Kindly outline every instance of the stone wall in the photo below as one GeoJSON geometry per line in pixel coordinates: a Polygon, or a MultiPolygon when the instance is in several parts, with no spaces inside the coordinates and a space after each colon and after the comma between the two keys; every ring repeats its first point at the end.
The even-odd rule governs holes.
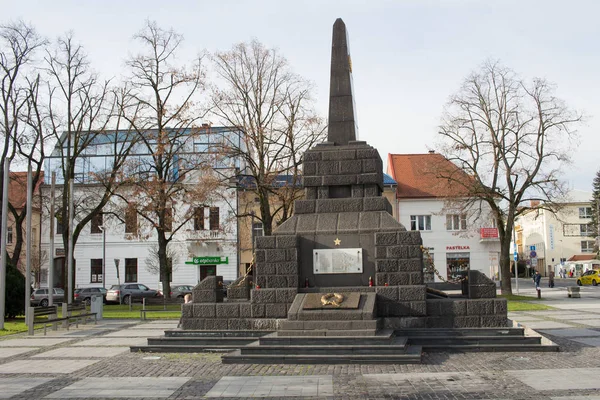
{"type": "Polygon", "coordinates": [[[374,284],[377,286],[385,286],[422,285],[423,283],[423,257],[421,248],[422,240],[419,231],[398,231],[396,232],[375,233],[375,245],[376,271],[374,284]]]}
{"type": "Polygon", "coordinates": [[[506,299],[435,299],[426,301],[427,309],[427,327],[432,328],[465,328],[488,327],[504,327],[507,323],[507,303],[506,299]]]}

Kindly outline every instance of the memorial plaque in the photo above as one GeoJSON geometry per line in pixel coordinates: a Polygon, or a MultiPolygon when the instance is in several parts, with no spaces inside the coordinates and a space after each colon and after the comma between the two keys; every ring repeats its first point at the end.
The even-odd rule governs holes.
{"type": "Polygon", "coordinates": [[[313,274],[338,274],[361,273],[363,272],[363,267],[362,248],[346,248],[342,249],[317,249],[313,250],[313,274]]]}

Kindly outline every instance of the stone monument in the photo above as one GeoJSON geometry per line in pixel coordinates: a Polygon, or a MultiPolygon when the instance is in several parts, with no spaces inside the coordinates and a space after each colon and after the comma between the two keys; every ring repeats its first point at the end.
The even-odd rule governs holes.
{"type": "Polygon", "coordinates": [[[271,236],[257,237],[255,255],[254,284],[251,289],[242,281],[231,288],[226,302],[220,297],[219,278],[208,277],[193,292],[193,303],[183,305],[182,329],[191,330],[271,330],[282,336],[375,336],[380,329],[425,328],[504,327],[507,323],[506,299],[495,299],[495,284],[475,270],[469,274],[469,296],[464,298],[428,298],[427,289],[423,281],[423,258],[420,232],[407,230],[393,218],[391,204],[382,196],[383,182],[383,164],[377,150],[357,138],[357,127],[352,85],[352,66],[345,23],[339,18],[333,28],[328,140],[307,151],[304,156],[303,168],[304,200],[296,201],[294,215],[277,228],[271,236]]]}

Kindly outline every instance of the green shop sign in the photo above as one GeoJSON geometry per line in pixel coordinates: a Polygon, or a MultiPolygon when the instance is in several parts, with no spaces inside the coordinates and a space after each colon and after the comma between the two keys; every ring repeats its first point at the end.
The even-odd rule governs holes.
{"type": "Polygon", "coordinates": [[[200,265],[205,265],[224,264],[228,264],[228,257],[222,258],[224,257],[216,256],[210,256],[208,257],[193,257],[193,261],[186,261],[185,264],[200,265]]]}

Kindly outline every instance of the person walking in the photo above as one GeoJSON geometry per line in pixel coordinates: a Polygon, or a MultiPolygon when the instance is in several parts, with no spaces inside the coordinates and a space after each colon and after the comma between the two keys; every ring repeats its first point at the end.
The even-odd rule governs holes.
{"type": "Polygon", "coordinates": [[[539,271],[536,270],[535,275],[534,273],[533,280],[537,291],[538,290],[539,292],[540,288],[541,276],[539,272],[539,271]]]}
{"type": "Polygon", "coordinates": [[[548,284],[550,288],[553,288],[555,284],[554,283],[555,274],[554,271],[550,271],[549,276],[549,282],[548,284]]]}

